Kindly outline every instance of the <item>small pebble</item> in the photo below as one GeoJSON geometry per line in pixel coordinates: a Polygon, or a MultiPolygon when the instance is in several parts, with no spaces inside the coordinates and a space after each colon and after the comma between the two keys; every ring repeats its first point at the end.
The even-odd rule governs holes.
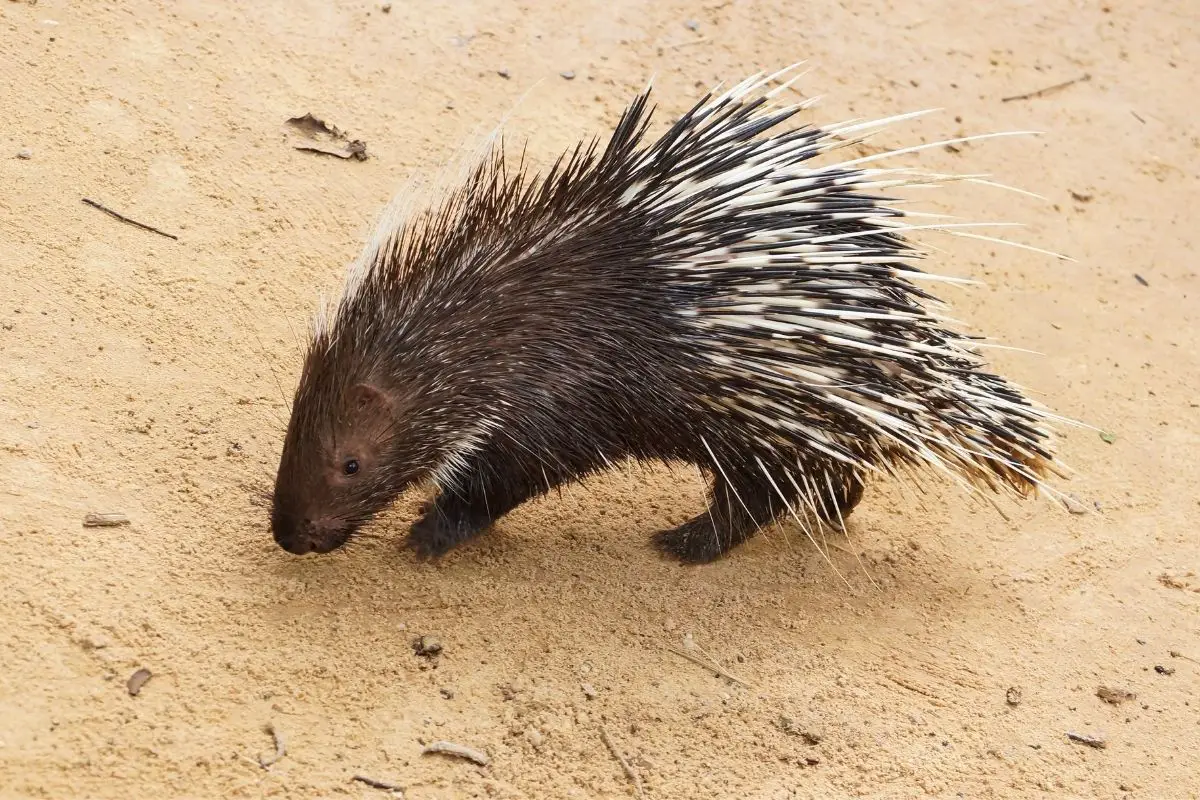
{"type": "Polygon", "coordinates": [[[25,147],[17,151],[16,156],[19,159],[27,160],[33,158],[33,152],[31,148],[25,147]]]}
{"type": "Polygon", "coordinates": [[[536,728],[531,727],[526,731],[525,736],[530,745],[536,749],[541,747],[544,742],[544,735],[536,728]]]}
{"type": "Polygon", "coordinates": [[[1072,495],[1066,493],[1064,502],[1069,512],[1074,515],[1085,515],[1089,513],[1090,509],[1078,499],[1072,495]]]}
{"type": "Polygon", "coordinates": [[[1124,702],[1135,699],[1135,695],[1127,690],[1111,687],[1103,686],[1099,686],[1095,695],[1105,702],[1114,705],[1118,705],[1124,702]]]}
{"type": "Polygon", "coordinates": [[[152,674],[148,669],[140,668],[131,675],[127,682],[127,690],[130,696],[137,696],[147,681],[151,678],[152,674]]]}
{"type": "Polygon", "coordinates": [[[508,69],[501,69],[496,72],[499,76],[505,79],[509,79],[512,75],[508,69]]]}
{"type": "Polygon", "coordinates": [[[561,77],[567,80],[573,80],[576,76],[574,71],[567,70],[559,73],[561,77]]]}
{"type": "Polygon", "coordinates": [[[1161,665],[1156,665],[1154,668],[1156,673],[1167,676],[1173,675],[1175,671],[1175,668],[1161,665]]]}
{"type": "Polygon", "coordinates": [[[97,633],[91,633],[83,636],[80,640],[80,645],[88,650],[98,650],[107,648],[109,645],[109,640],[103,634],[97,633]]]}
{"type": "Polygon", "coordinates": [[[390,12],[392,8],[392,2],[384,2],[381,6],[381,11],[385,14],[390,12]]]}
{"type": "Polygon", "coordinates": [[[822,731],[798,724],[794,719],[786,716],[780,716],[777,721],[777,726],[785,733],[792,736],[799,736],[808,746],[814,746],[820,743],[824,736],[822,731]]]}
{"type": "Polygon", "coordinates": [[[581,689],[586,698],[590,700],[595,699],[598,695],[596,688],[590,683],[581,683],[581,689]]]}
{"type": "Polygon", "coordinates": [[[439,690],[442,697],[448,700],[454,698],[455,694],[453,690],[448,688],[442,688],[439,690]]]}
{"type": "Polygon", "coordinates": [[[684,22],[685,27],[692,31],[696,31],[700,28],[700,23],[694,19],[689,19],[684,22]]]}
{"type": "Polygon", "coordinates": [[[415,653],[420,656],[431,657],[438,655],[443,651],[443,646],[439,639],[430,635],[424,635],[413,641],[413,648],[415,653]]]}

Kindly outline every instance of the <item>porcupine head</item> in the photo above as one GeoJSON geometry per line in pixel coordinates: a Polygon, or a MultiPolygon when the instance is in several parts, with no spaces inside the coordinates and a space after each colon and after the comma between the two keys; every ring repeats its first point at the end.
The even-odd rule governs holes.
{"type": "Polygon", "coordinates": [[[282,450],[271,505],[271,528],[276,543],[293,554],[327,553],[339,548],[409,487],[426,478],[461,446],[474,421],[470,411],[484,389],[469,378],[487,349],[462,346],[475,339],[482,299],[468,282],[446,281],[447,269],[470,244],[451,237],[443,239],[421,233],[443,231],[441,214],[456,207],[454,200],[413,213],[413,196],[401,193],[377,222],[374,236],[348,274],[337,302],[318,311],[303,365],[282,450]]]}
{"type": "Polygon", "coordinates": [[[384,330],[388,300],[376,286],[367,285],[357,297],[344,297],[333,316],[319,315],[303,365],[282,450],[271,506],[271,526],[274,539],[284,549],[295,554],[326,553],[341,547],[364,525],[423,475],[422,467],[435,461],[440,449],[438,433],[448,421],[444,413],[439,426],[428,423],[429,400],[425,393],[407,389],[421,382],[421,369],[392,348],[384,330]]]}
{"type": "Polygon", "coordinates": [[[275,541],[291,553],[328,552],[341,546],[351,537],[365,509],[383,507],[378,498],[391,495],[399,485],[393,469],[385,469],[393,445],[388,430],[392,424],[394,404],[391,397],[370,381],[334,381],[321,353],[313,352],[307,360],[304,380],[295,400],[298,413],[293,414],[287,432],[272,501],[271,524],[275,541]],[[329,409],[326,413],[316,412],[317,408],[329,409]]]}

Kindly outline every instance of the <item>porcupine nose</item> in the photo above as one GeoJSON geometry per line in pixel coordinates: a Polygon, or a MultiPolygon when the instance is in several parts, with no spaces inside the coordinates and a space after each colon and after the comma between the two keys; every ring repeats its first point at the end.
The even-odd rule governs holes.
{"type": "Polygon", "coordinates": [[[281,548],[290,553],[297,555],[303,555],[309,553],[313,549],[311,536],[307,535],[306,525],[283,526],[277,525],[273,527],[273,535],[276,542],[281,548]]]}
{"type": "Polygon", "coordinates": [[[272,532],[274,540],[283,550],[296,555],[304,555],[316,549],[318,541],[318,531],[312,520],[306,517],[297,517],[277,510],[272,516],[272,532]]]}
{"type": "Polygon", "coordinates": [[[350,535],[344,524],[336,520],[302,517],[290,525],[280,525],[274,529],[274,539],[285,550],[296,555],[304,555],[310,553],[322,554],[331,552],[342,546],[350,535]]]}

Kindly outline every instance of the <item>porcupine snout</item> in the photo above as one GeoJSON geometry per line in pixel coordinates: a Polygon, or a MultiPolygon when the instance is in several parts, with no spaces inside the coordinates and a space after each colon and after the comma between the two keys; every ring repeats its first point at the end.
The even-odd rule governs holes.
{"type": "Polygon", "coordinates": [[[344,521],[332,518],[313,517],[301,515],[294,515],[275,509],[272,514],[271,525],[274,539],[281,548],[295,555],[303,555],[311,552],[320,553],[328,553],[345,544],[352,532],[350,528],[344,521]]]}

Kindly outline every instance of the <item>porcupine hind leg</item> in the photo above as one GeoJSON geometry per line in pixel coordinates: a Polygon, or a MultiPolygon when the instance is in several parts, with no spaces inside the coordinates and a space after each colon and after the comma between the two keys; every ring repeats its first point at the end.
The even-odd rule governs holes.
{"type": "Polygon", "coordinates": [[[830,481],[833,485],[832,495],[824,481],[826,476],[821,472],[817,472],[821,477],[820,493],[814,501],[818,514],[824,522],[835,528],[843,528],[846,520],[861,501],[865,487],[860,477],[852,472],[838,472],[830,473],[830,481]]]}
{"type": "Polygon", "coordinates": [[[770,523],[783,508],[777,497],[772,497],[772,487],[764,480],[732,469],[732,461],[722,462],[720,468],[712,469],[713,481],[709,494],[709,505],[707,510],[675,528],[656,533],[652,540],[658,549],[682,562],[696,564],[712,562],[751,537],[762,527],[770,523]]]}
{"type": "Polygon", "coordinates": [[[833,487],[832,495],[826,486],[816,482],[818,476],[824,481],[825,471],[811,471],[808,481],[797,484],[781,475],[769,480],[762,472],[731,473],[726,464],[724,470],[716,468],[708,510],[675,528],[654,534],[653,541],[659,549],[685,563],[705,563],[713,561],[756,534],[759,530],[788,512],[788,506],[802,519],[809,515],[806,507],[814,509],[823,522],[839,527],[862,499],[863,483],[851,473],[838,474],[838,479],[828,478],[833,487]],[[804,487],[797,493],[797,486],[810,487],[816,496],[804,498],[804,487]]]}

